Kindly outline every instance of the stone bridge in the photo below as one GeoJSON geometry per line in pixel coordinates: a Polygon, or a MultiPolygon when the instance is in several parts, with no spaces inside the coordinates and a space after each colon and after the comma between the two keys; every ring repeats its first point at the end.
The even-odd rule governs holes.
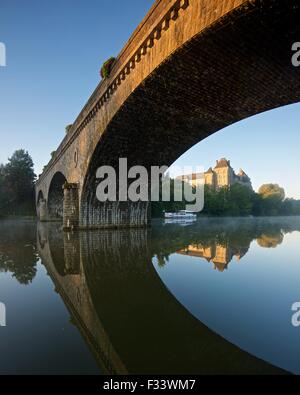
{"type": "Polygon", "coordinates": [[[116,59],[111,74],[99,84],[36,183],[37,212],[41,220],[63,219],[65,228],[81,227],[138,226],[148,225],[150,213],[150,204],[143,202],[120,202],[100,203],[96,198],[96,169],[103,164],[117,167],[119,158],[128,158],[128,165],[158,166],[170,165],[183,153],[201,140],[227,126],[248,117],[270,109],[300,101],[300,87],[299,68],[292,66],[292,44],[300,39],[300,6],[298,0],[157,0],[116,59]]]}

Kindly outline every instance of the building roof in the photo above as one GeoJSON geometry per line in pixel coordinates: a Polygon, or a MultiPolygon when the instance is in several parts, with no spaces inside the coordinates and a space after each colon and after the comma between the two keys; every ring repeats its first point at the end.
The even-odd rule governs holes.
{"type": "Polygon", "coordinates": [[[237,176],[244,179],[248,179],[250,180],[249,176],[245,173],[243,169],[240,169],[240,170],[237,176]]]}
{"type": "Polygon", "coordinates": [[[220,158],[222,159],[218,160],[217,161],[215,168],[231,167],[230,166],[230,161],[229,161],[225,158],[220,158]]]}
{"type": "MultiPolygon", "coordinates": [[[[233,176],[228,185],[232,185],[234,182],[238,182],[242,184],[249,185],[251,188],[251,180],[249,176],[247,175],[243,169],[240,169],[239,173],[237,175],[234,171],[231,166],[230,160],[228,160],[225,158],[221,158],[221,159],[216,161],[216,165],[214,168],[210,167],[203,175],[203,173],[194,173],[177,176],[176,179],[190,183],[197,180],[204,180],[204,174],[206,175],[212,175],[219,172],[215,169],[228,168],[230,168],[233,176]]],[[[210,182],[212,180],[208,179],[207,178],[206,182],[210,182]]]]}

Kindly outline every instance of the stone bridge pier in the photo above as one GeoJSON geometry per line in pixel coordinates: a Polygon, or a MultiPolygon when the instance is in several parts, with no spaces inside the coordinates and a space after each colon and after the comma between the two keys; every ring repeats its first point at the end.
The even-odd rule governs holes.
{"type": "Polygon", "coordinates": [[[79,199],[78,184],[74,183],[65,183],[63,186],[63,229],[73,229],[78,228],[79,224],[79,199]]]}
{"type": "MultiPolygon", "coordinates": [[[[127,158],[128,166],[143,165],[147,170],[152,166],[169,166],[180,156],[195,144],[233,123],[263,112],[300,101],[300,88],[299,67],[295,67],[292,58],[300,55],[293,51],[294,43],[300,42],[300,0],[156,0],[152,7],[116,59],[108,77],[101,81],[72,125],[36,183],[36,200],[38,217],[43,221],[63,221],[65,228],[78,228],[145,226],[150,222],[150,204],[143,202],[98,202],[96,195],[98,181],[96,174],[100,166],[111,166],[118,171],[119,158],[127,158]]],[[[251,133],[242,139],[251,138],[251,133]]],[[[272,141],[268,149],[272,150],[272,141]]]]}

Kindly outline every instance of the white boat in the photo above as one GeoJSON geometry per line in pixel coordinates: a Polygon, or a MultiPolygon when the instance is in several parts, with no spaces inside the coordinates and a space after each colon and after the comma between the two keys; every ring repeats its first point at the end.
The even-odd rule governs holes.
{"type": "Polygon", "coordinates": [[[167,219],[171,219],[182,220],[193,219],[197,218],[197,216],[194,212],[185,210],[181,210],[177,212],[166,212],[164,213],[164,217],[167,219]]]}
{"type": "Polygon", "coordinates": [[[173,224],[177,224],[181,226],[187,226],[192,224],[198,220],[195,218],[189,218],[185,219],[181,218],[167,218],[165,219],[164,220],[164,225],[173,224]]]}

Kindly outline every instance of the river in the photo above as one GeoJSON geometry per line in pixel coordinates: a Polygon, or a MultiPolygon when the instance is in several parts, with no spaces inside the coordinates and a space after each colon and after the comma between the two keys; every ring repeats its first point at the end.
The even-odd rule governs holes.
{"type": "Polygon", "coordinates": [[[293,303],[300,302],[300,217],[281,217],[280,218],[200,219],[193,223],[166,224],[161,220],[153,220],[152,227],[147,229],[134,229],[63,232],[59,223],[38,223],[28,220],[0,220],[0,304],[5,307],[5,326],[0,326],[0,374],[181,374],[300,373],[300,330],[292,310],[293,303]]]}

